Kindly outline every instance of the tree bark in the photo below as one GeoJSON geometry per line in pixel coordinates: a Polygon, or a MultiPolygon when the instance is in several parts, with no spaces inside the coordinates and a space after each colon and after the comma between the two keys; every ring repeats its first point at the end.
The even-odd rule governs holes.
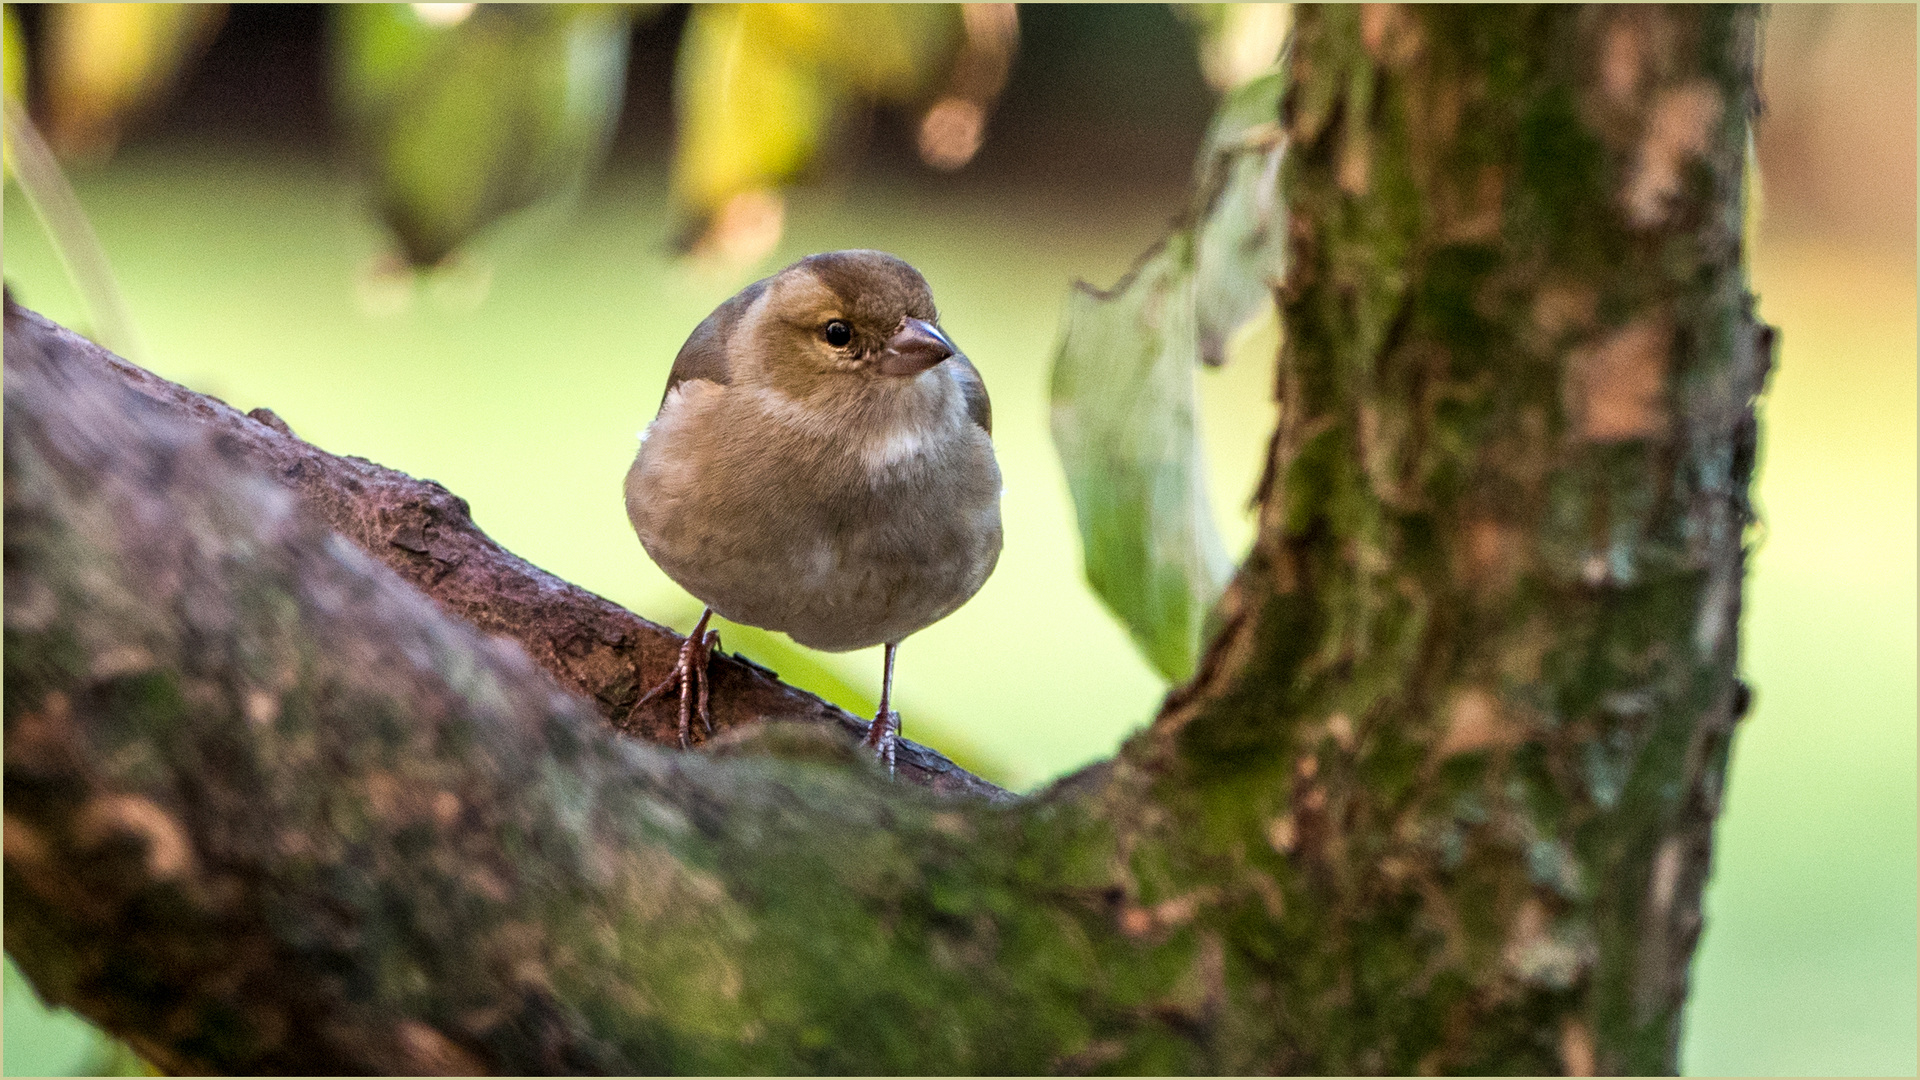
{"type": "Polygon", "coordinates": [[[1164,712],[1153,732],[1182,789],[1264,817],[1271,850],[1244,836],[1247,866],[1275,874],[1292,934],[1273,945],[1297,1068],[1316,1071],[1671,1072],[1732,730],[1748,699],[1735,671],[1755,426],[1752,408],[1771,363],[1772,331],[1754,320],[1741,254],[1743,156],[1752,112],[1757,13],[1736,7],[1310,7],[1298,20],[1284,117],[1291,148],[1284,182],[1293,219],[1278,389],[1282,416],[1261,490],[1257,545],[1221,607],[1222,632],[1200,677],[1164,712]]]}
{"type": "MultiPolygon", "coordinates": [[[[1753,316],[1740,256],[1741,172],[1752,99],[1752,9],[1640,8],[1308,8],[1299,13],[1284,120],[1292,237],[1274,434],[1254,550],[1224,597],[1200,672],[1115,758],[1028,799],[960,798],[889,782],[827,725],[748,724],[754,718],[829,714],[743,664],[715,680],[725,754],[683,754],[609,731],[607,718],[658,741],[665,715],[629,716],[636,690],[664,672],[673,638],[490,547],[451,494],[312,449],[116,366],[10,309],[6,345],[6,947],[43,995],[93,1018],[169,1070],[200,1072],[1671,1072],[1730,736],[1747,698],[1735,665],[1755,415],[1772,342],[1753,316]]],[[[994,795],[927,757],[929,787],[994,795]]]]}
{"type": "MultiPolygon", "coordinates": [[[[126,401],[163,410],[214,443],[235,464],[272,478],[294,495],[300,509],[431,597],[448,614],[485,632],[510,638],[562,686],[584,696],[616,730],[663,745],[678,746],[677,695],[663,695],[640,707],[644,692],[666,678],[684,638],[532,565],[495,544],[472,520],[466,501],[432,480],[420,480],[361,458],[333,456],[296,437],[270,408],[246,413],[148,373],[53,323],[8,303],[8,349],[47,357],[58,369],[86,369],[126,401]]],[[[864,735],[869,722],[776,679],[776,673],[735,654],[715,653],[710,668],[714,736],[748,738],[750,726],[769,720],[831,724],[854,736],[864,735]]],[[[903,739],[897,758],[904,779],[937,791],[1007,799],[1011,794],[968,773],[928,748],[903,739]]],[[[693,735],[696,746],[707,739],[697,723],[693,735]]]]}

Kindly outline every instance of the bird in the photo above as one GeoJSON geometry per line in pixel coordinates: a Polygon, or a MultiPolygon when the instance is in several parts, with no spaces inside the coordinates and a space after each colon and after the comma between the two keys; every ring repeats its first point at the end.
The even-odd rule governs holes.
{"type": "Polygon", "coordinates": [[[905,260],[875,250],[843,250],[808,256],[740,290],[697,325],[675,358],[657,414],[644,432],[623,488],[629,521],[649,558],[705,606],[668,676],[639,700],[639,705],[678,688],[681,748],[688,748],[694,714],[712,735],[706,665],[720,640],[707,626],[712,616],[785,634],[801,645],[831,653],[885,645],[879,708],[863,742],[892,774],[901,721],[890,705],[895,655],[902,640],[952,613],[983,587],[1002,548],[1002,479],[991,441],[991,403],[979,371],[943,329],[926,279],[905,260]]]}

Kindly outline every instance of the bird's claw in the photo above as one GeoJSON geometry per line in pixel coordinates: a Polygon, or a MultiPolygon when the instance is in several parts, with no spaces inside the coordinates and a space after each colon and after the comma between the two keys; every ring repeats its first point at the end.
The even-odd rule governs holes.
{"type": "Polygon", "coordinates": [[[878,760],[885,764],[890,777],[894,775],[897,744],[899,740],[900,717],[897,711],[885,711],[877,715],[863,741],[863,745],[872,750],[878,760]]]}
{"type": "Polygon", "coordinates": [[[675,665],[666,678],[640,698],[634,707],[635,712],[653,699],[677,687],[679,691],[678,732],[681,749],[690,749],[691,719],[696,712],[707,735],[713,734],[709,705],[710,691],[709,664],[712,652],[720,648],[720,636],[717,630],[697,631],[682,643],[675,665]]]}

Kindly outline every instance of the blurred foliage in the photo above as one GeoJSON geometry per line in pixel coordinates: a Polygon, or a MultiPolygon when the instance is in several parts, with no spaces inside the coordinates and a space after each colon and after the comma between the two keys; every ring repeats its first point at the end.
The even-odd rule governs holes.
{"type": "Polygon", "coordinates": [[[12,6],[0,5],[0,13],[4,18],[4,97],[22,104],[26,100],[27,77],[27,60],[23,32],[20,28],[16,9],[12,6]]]}
{"type": "Polygon", "coordinates": [[[125,123],[139,112],[159,105],[192,59],[203,49],[224,18],[225,4],[103,3],[49,5],[43,56],[48,138],[63,158],[99,161],[112,153],[125,123]]]}
{"type": "MultiPolygon", "coordinates": [[[[336,102],[371,190],[370,203],[410,268],[436,267],[491,226],[525,209],[564,203],[600,166],[622,108],[631,24],[658,4],[383,4],[336,5],[330,61],[336,102]]],[[[681,39],[675,72],[676,142],[672,186],[680,247],[737,263],[756,261],[777,243],[784,221],[780,189],[805,175],[860,106],[886,102],[920,110],[919,151],[936,168],[959,168],[979,149],[987,113],[1006,81],[1017,30],[1011,4],[716,4],[694,6],[681,39]]],[[[61,158],[99,161],[111,154],[127,121],[160,102],[221,23],[226,5],[212,4],[47,4],[38,47],[45,101],[37,101],[61,158]]],[[[8,71],[26,69],[17,26],[10,22],[8,71]]]]}
{"type": "Polygon", "coordinates": [[[1200,55],[1202,70],[1209,84],[1217,90],[1232,90],[1268,72],[1278,60],[1291,22],[1291,5],[1283,3],[1198,3],[1174,5],[1174,10],[1197,27],[1201,34],[1200,55]]]}
{"type": "Polygon", "coordinates": [[[1190,223],[1175,230],[1109,293],[1078,285],[1070,299],[1052,377],[1052,430],[1079,518],[1085,576],[1155,668],[1171,682],[1184,682],[1195,669],[1207,614],[1232,573],[1207,493],[1206,470],[1197,427],[1194,367],[1198,361],[1224,362],[1228,339],[1264,312],[1282,275],[1285,233],[1277,186],[1282,143],[1277,113],[1285,79],[1274,72],[1231,93],[1217,112],[1201,151],[1190,223]]]}
{"type": "MultiPolygon", "coordinates": [[[[182,5],[172,12],[152,11],[166,4],[99,5],[113,10],[88,13],[65,13],[52,24],[53,51],[62,61],[49,76],[58,116],[82,119],[93,145],[111,146],[121,115],[151,102],[178,70],[178,61],[196,35],[195,26],[217,24],[217,9],[207,5],[182,5]],[[74,45],[76,41],[98,40],[97,55],[74,45]]],[[[132,320],[100,244],[52,151],[35,127],[27,111],[29,63],[26,37],[15,5],[4,6],[4,127],[0,132],[6,182],[18,185],[44,226],[66,274],[87,307],[92,338],[121,355],[137,361],[143,357],[132,320]]]]}
{"type": "Polygon", "coordinates": [[[493,223],[520,210],[577,193],[604,157],[622,103],[632,7],[599,5],[442,5],[348,4],[334,9],[336,36],[333,59],[338,99],[365,162],[375,210],[413,267],[432,267],[493,223]]]}
{"type": "Polygon", "coordinates": [[[747,261],[770,249],[778,237],[780,217],[771,193],[802,175],[852,104],[861,100],[914,101],[931,93],[934,77],[958,51],[965,36],[958,4],[713,4],[694,7],[682,37],[674,75],[678,133],[672,172],[672,196],[688,224],[680,237],[681,246],[747,261]]]}
{"type": "Polygon", "coordinates": [[[50,148],[45,144],[21,103],[10,97],[4,99],[3,139],[7,156],[14,166],[7,179],[19,187],[41,222],[65,272],[86,306],[89,324],[86,331],[92,339],[123,357],[140,364],[145,358],[132,318],[95,232],[50,148]]]}
{"type": "Polygon", "coordinates": [[[1286,229],[1280,210],[1278,175],[1284,145],[1277,113],[1285,79],[1274,71],[1229,93],[1216,113],[1204,140],[1196,170],[1195,283],[1200,359],[1216,367],[1225,362],[1227,340],[1269,305],[1275,288],[1284,276],[1286,229]]]}
{"type": "MultiPolygon", "coordinates": [[[[0,6],[0,15],[4,21],[4,100],[24,109],[27,90],[27,57],[23,31],[20,27],[16,9],[12,6],[0,6]]],[[[11,181],[13,173],[13,152],[10,139],[4,145],[4,176],[11,181]]]]}
{"type": "Polygon", "coordinates": [[[940,97],[923,113],[916,142],[922,161],[939,170],[950,171],[964,166],[977,152],[984,137],[986,116],[1007,83],[1018,39],[1018,20],[1016,5],[1009,3],[975,3],[960,5],[965,38],[940,97]]]}
{"type": "MultiPolygon", "coordinates": [[[[1075,489],[1089,577],[1164,675],[1181,679],[1191,667],[1203,616],[1222,584],[1228,565],[1205,498],[1190,365],[1221,362],[1233,333],[1261,312],[1279,264],[1280,233],[1273,229],[1279,79],[1272,73],[1288,22],[1284,5],[1205,4],[1179,9],[1200,31],[1203,65],[1215,86],[1231,88],[1201,152],[1196,201],[1187,223],[1109,296],[1085,291],[1073,297],[1055,373],[1055,433],[1075,489]]],[[[577,194],[603,160],[622,106],[631,23],[657,5],[489,5],[444,3],[341,5],[333,9],[330,59],[336,104],[355,143],[375,211],[411,268],[436,268],[503,218],[577,194]]],[[[675,60],[676,131],[671,190],[682,248],[737,264],[759,260],[779,241],[784,213],[780,192],[828,155],[858,109],[882,102],[919,111],[918,151],[934,167],[959,168],[978,150],[987,111],[1006,83],[1018,31],[1014,7],[988,4],[711,4],[690,10],[675,60]]],[[[159,98],[222,16],[222,5],[50,5],[44,43],[50,109],[68,154],[110,151],[123,119],[159,98]]]]}

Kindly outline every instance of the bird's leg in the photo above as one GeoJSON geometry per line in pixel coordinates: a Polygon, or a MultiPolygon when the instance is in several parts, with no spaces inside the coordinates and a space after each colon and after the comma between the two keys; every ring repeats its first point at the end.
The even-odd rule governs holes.
{"type": "Polygon", "coordinates": [[[895,772],[895,754],[900,724],[898,713],[890,710],[890,689],[897,643],[889,643],[885,645],[883,686],[878,709],[875,718],[863,743],[874,751],[877,757],[886,763],[890,777],[895,772]]]}
{"type": "Polygon", "coordinates": [[[711,653],[720,646],[719,631],[708,631],[707,627],[712,614],[712,608],[705,608],[695,628],[682,644],[674,667],[663,681],[645,694],[634,706],[635,711],[654,698],[677,686],[679,691],[678,730],[680,744],[683,749],[690,748],[691,716],[696,710],[708,736],[713,733],[709,709],[709,686],[708,669],[711,653]]]}

